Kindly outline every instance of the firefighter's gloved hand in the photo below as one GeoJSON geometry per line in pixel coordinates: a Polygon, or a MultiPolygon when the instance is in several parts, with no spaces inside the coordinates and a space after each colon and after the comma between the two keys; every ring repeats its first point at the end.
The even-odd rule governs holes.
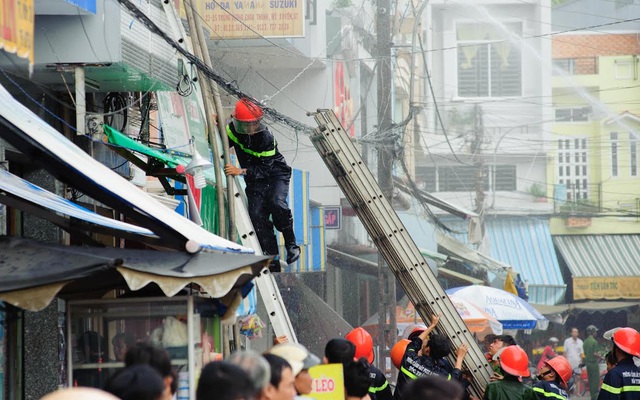
{"type": "Polygon", "coordinates": [[[225,174],[235,176],[240,175],[244,175],[246,171],[245,169],[239,168],[231,164],[227,164],[224,168],[225,174]]]}

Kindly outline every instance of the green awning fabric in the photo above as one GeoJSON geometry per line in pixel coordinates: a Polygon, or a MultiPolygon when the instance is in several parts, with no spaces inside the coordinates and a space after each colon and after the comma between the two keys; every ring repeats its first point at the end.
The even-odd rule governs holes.
{"type": "MultiPolygon", "coordinates": [[[[136,141],[115,129],[105,124],[103,126],[105,135],[106,135],[110,144],[154,158],[164,163],[170,168],[174,168],[179,165],[187,166],[191,160],[190,157],[185,157],[175,154],[166,153],[150,147],[136,141]]],[[[215,185],[215,173],[213,168],[203,171],[203,172],[207,182],[211,185],[215,185]]],[[[202,156],[209,160],[209,155],[207,154],[202,156]]],[[[223,180],[223,185],[225,184],[225,180],[223,180]]]]}
{"type": "Polygon", "coordinates": [[[178,159],[170,154],[161,152],[138,142],[121,133],[108,125],[104,124],[103,126],[105,135],[106,135],[110,143],[157,159],[161,161],[170,167],[173,168],[183,163],[178,159]]]}

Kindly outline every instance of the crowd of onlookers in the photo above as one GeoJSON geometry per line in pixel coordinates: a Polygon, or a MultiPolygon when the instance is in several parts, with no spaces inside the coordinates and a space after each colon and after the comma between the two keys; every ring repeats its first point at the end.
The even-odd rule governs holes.
{"type": "MultiPolygon", "coordinates": [[[[363,328],[356,328],[343,338],[334,338],[327,342],[322,360],[301,344],[289,342],[286,337],[275,338],[274,346],[262,354],[251,351],[236,351],[224,360],[211,362],[203,367],[198,378],[195,400],[287,400],[313,398],[313,378],[309,370],[322,363],[342,365],[343,392],[334,397],[347,399],[394,400],[442,399],[461,400],[482,398],[486,400],[568,400],[574,370],[599,361],[593,342],[598,330],[594,325],[587,328],[587,338],[582,341],[576,328],[565,342],[562,356],[557,351],[558,339],[550,338],[536,367],[513,337],[508,335],[487,335],[484,341],[486,362],[494,371],[487,386],[479,390],[468,390],[473,383],[474,375],[463,367],[468,348],[465,344],[453,349],[448,338],[434,331],[441,317],[434,315],[428,326],[417,327],[392,348],[391,358],[398,371],[395,389],[390,385],[384,373],[374,366],[374,348],[371,336],[363,328]]],[[[61,389],[46,396],[42,400],[110,400],[170,400],[176,396],[178,381],[168,353],[160,347],[145,343],[137,343],[128,348],[124,356],[125,367],[110,378],[102,389],[76,388],[61,389]]],[[[640,357],[640,333],[631,328],[617,328],[602,335],[611,341],[608,370],[601,387],[591,385],[591,399],[612,400],[640,400],[640,368],[634,361],[634,357],[640,357]]]]}

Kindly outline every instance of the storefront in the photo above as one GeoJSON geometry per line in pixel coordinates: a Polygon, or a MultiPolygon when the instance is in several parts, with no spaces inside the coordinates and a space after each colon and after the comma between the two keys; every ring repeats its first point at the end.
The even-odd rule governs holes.
{"type": "Polygon", "coordinates": [[[173,355],[182,368],[189,388],[188,398],[193,398],[198,367],[222,351],[219,322],[222,318],[235,318],[235,310],[251,287],[252,279],[265,270],[270,258],[254,255],[252,250],[215,235],[168,208],[88,154],[13,98],[4,88],[0,88],[0,147],[9,148],[14,157],[0,179],[3,231],[15,237],[0,237],[0,295],[2,318],[8,319],[0,332],[0,373],[7,398],[38,397],[62,384],[73,384],[82,372],[97,367],[91,373],[121,366],[115,359],[111,339],[122,330],[132,330],[136,340],[146,340],[172,320],[186,336],[173,343],[160,343],[165,347],[177,347],[173,355]],[[90,210],[58,195],[59,191],[40,187],[20,177],[22,171],[27,170],[46,176],[54,188],[60,181],[77,196],[82,196],[94,206],[90,210]],[[55,239],[47,241],[22,239],[26,216],[36,216],[44,221],[43,226],[56,228],[66,233],[49,235],[55,239]],[[27,313],[44,309],[46,330],[33,335],[30,323],[39,313],[27,313]],[[100,344],[95,366],[91,366],[93,358],[81,358],[82,350],[94,342],[100,344]],[[9,378],[3,369],[9,363],[23,367],[13,369],[9,378]],[[46,383],[36,391],[38,372],[46,383]],[[50,378],[49,370],[57,370],[59,377],[50,378]],[[83,338],[84,332],[95,332],[83,338]]]}

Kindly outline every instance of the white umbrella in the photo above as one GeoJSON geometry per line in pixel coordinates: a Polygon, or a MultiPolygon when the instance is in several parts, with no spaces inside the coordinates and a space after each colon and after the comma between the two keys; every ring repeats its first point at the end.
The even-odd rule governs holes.
{"type": "Polygon", "coordinates": [[[450,297],[462,299],[467,301],[494,317],[502,324],[504,329],[533,329],[537,325],[539,329],[545,330],[548,325],[548,320],[524,300],[506,291],[496,288],[478,285],[473,285],[445,290],[450,297]]]}

